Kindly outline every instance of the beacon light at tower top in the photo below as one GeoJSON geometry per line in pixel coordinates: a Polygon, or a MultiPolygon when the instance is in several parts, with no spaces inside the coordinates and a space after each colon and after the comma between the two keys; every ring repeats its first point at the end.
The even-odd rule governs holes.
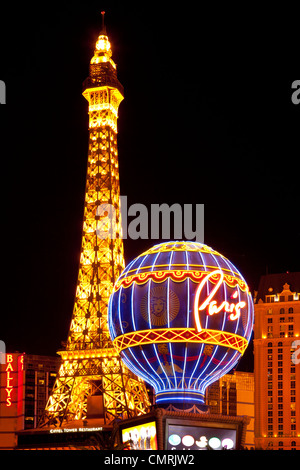
{"type": "Polygon", "coordinates": [[[116,69],[116,65],[114,62],[111,58],[112,55],[111,46],[106,32],[106,28],[104,24],[104,16],[105,12],[103,11],[101,12],[102,18],[102,29],[96,43],[94,54],[91,60],[91,64],[99,64],[103,62],[110,62],[114,69],[116,69]]]}
{"type": "Polygon", "coordinates": [[[172,241],[154,246],[129,263],[116,282],[109,303],[109,327],[111,338],[123,361],[130,369],[154,387],[157,403],[161,405],[172,403],[179,408],[182,403],[203,405],[206,387],[231,370],[243,354],[251,337],[253,325],[253,302],[246,282],[241,274],[229,260],[213,249],[201,243],[172,241]]]}

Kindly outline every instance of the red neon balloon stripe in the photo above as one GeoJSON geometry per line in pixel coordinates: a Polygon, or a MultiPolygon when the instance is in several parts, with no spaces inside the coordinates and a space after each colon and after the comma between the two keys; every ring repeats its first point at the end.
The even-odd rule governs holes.
{"type": "MultiPolygon", "coordinates": [[[[167,270],[165,271],[162,270],[158,271],[152,271],[141,273],[134,274],[124,278],[117,281],[115,285],[115,292],[121,287],[126,288],[130,287],[134,283],[140,285],[146,283],[150,279],[157,283],[163,282],[169,278],[176,282],[181,282],[185,280],[185,279],[189,279],[194,282],[199,283],[208,273],[207,271],[189,270],[167,270]]],[[[224,280],[226,284],[230,287],[234,288],[238,285],[241,291],[248,291],[248,286],[243,280],[228,274],[224,274],[224,280]]],[[[210,277],[209,281],[215,284],[219,281],[220,276],[217,274],[210,277]]]]}

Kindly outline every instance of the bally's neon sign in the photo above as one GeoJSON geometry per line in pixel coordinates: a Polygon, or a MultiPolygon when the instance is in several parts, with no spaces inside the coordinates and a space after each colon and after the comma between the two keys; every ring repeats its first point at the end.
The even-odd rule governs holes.
{"type": "Polygon", "coordinates": [[[13,385],[10,383],[13,381],[13,377],[11,375],[12,372],[14,372],[13,363],[13,358],[12,354],[7,354],[6,359],[7,364],[6,369],[6,386],[5,390],[7,395],[6,396],[6,406],[9,407],[12,405],[12,395],[13,385]]]}
{"type": "Polygon", "coordinates": [[[14,358],[12,354],[6,354],[6,370],[5,368],[6,376],[6,385],[5,389],[6,393],[6,398],[5,403],[7,407],[11,407],[15,403],[17,403],[16,399],[20,400],[19,393],[21,393],[23,382],[23,378],[22,374],[24,363],[24,356],[22,355],[17,357],[14,363],[14,358]],[[14,387],[17,392],[18,389],[18,396],[15,397],[15,400],[13,400],[13,391],[14,387]]]}
{"type": "MultiPolygon", "coordinates": [[[[202,330],[199,312],[207,309],[207,314],[211,316],[220,312],[224,311],[229,313],[229,320],[233,321],[238,319],[241,313],[240,310],[246,306],[246,301],[240,301],[236,303],[232,302],[224,301],[219,305],[218,304],[214,297],[223,282],[224,276],[223,272],[220,270],[215,270],[207,274],[198,287],[195,295],[194,308],[194,316],[196,325],[196,329],[199,333],[202,330]],[[212,276],[220,276],[218,281],[215,286],[204,301],[199,306],[199,299],[204,287],[212,276]]],[[[230,298],[237,299],[239,294],[237,289],[230,298]]]]}

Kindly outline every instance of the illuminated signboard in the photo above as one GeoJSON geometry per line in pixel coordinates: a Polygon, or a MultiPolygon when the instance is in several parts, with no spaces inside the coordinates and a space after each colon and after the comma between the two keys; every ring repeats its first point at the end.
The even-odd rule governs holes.
{"type": "Polygon", "coordinates": [[[74,433],[80,433],[85,432],[83,433],[90,432],[96,432],[103,431],[103,427],[97,427],[85,428],[81,427],[79,428],[54,428],[49,430],[50,435],[51,434],[74,433]]]}
{"type": "Polygon", "coordinates": [[[150,422],[122,429],[122,442],[124,443],[128,442],[130,450],[158,450],[157,443],[156,425],[155,421],[150,422]]]}
{"type": "Polygon", "coordinates": [[[6,398],[5,403],[7,407],[11,407],[13,403],[18,403],[18,407],[22,401],[23,383],[23,371],[24,365],[23,363],[24,359],[24,355],[10,354],[6,354],[6,366],[5,370],[6,374],[5,386],[6,398]],[[14,394],[14,390],[18,391],[18,394],[14,394]]]}
{"type": "Polygon", "coordinates": [[[236,429],[217,428],[201,426],[191,426],[169,425],[167,435],[166,450],[224,450],[236,449],[236,429]]]}
{"type": "Polygon", "coordinates": [[[12,405],[12,401],[11,403],[12,398],[11,393],[12,395],[13,386],[11,382],[13,381],[12,372],[14,372],[13,363],[13,357],[11,354],[7,354],[6,357],[6,389],[5,387],[6,395],[6,406],[9,407],[12,405]]]}
{"type": "Polygon", "coordinates": [[[6,406],[9,407],[12,405],[12,392],[14,387],[13,382],[14,378],[13,377],[14,367],[13,355],[11,354],[7,354],[6,357],[6,389],[5,387],[6,395],[6,406]]]}
{"type": "Polygon", "coordinates": [[[197,242],[170,242],[156,245],[131,262],[125,269],[116,283],[109,304],[109,327],[112,340],[123,360],[130,369],[154,387],[157,404],[163,404],[188,402],[199,405],[204,404],[205,388],[233,368],[243,354],[248,344],[253,329],[253,303],[246,281],[234,265],[226,258],[208,246],[197,242]]]}

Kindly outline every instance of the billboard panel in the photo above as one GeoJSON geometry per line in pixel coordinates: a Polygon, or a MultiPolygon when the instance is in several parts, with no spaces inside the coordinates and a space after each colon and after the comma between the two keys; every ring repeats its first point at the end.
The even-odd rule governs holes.
{"type": "Polygon", "coordinates": [[[214,427],[189,425],[170,424],[167,426],[166,443],[165,449],[170,450],[211,450],[236,449],[236,429],[214,427]]]}
{"type": "Polygon", "coordinates": [[[122,429],[122,442],[124,443],[129,442],[129,446],[130,450],[157,450],[157,438],[156,425],[155,421],[151,421],[138,425],[136,425],[122,429]]]}

